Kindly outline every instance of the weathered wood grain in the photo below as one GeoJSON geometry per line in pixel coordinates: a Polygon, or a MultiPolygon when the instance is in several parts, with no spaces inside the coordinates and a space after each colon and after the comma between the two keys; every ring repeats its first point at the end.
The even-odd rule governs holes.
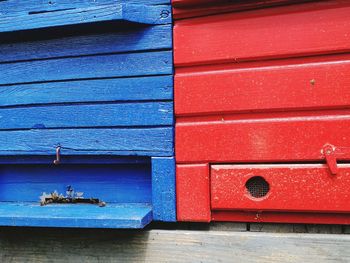
{"type": "Polygon", "coordinates": [[[132,101],[157,100],[173,100],[173,81],[172,76],[167,76],[148,77],[126,78],[122,78],[95,80],[87,80],[43,83],[37,84],[30,84],[7,86],[0,87],[0,107],[5,106],[40,104],[63,103],[91,102],[132,101]]]}
{"type": "Polygon", "coordinates": [[[209,230],[212,231],[224,231],[231,232],[231,231],[235,232],[240,231],[238,232],[243,232],[247,231],[247,223],[226,222],[211,222],[209,225],[209,230]]]}
{"type": "Polygon", "coordinates": [[[11,14],[1,16],[0,25],[0,32],[11,32],[25,30],[45,28],[61,26],[69,26],[74,25],[110,21],[126,21],[144,24],[167,24],[171,23],[171,7],[168,5],[151,5],[131,4],[116,2],[115,3],[106,5],[87,6],[71,9],[65,9],[53,10],[49,12],[37,12],[33,11],[28,13],[9,13],[11,14]]]}
{"type": "Polygon", "coordinates": [[[18,13],[41,12],[46,12],[65,9],[71,9],[80,8],[86,6],[94,6],[109,5],[117,3],[140,4],[156,5],[163,4],[169,4],[171,0],[61,0],[57,1],[45,0],[38,1],[34,0],[29,0],[25,1],[19,0],[2,0],[0,4],[1,11],[0,15],[4,15],[18,13]]]}
{"type": "Polygon", "coordinates": [[[103,104],[87,105],[44,106],[0,109],[0,130],[17,129],[26,129],[37,128],[41,129],[50,128],[71,128],[92,127],[139,126],[166,125],[171,126],[173,123],[173,102],[133,102],[131,103],[103,104]]]}
{"type": "Polygon", "coordinates": [[[163,157],[152,157],[152,195],[153,215],[153,219],[159,221],[176,222],[176,193],[175,188],[176,184],[175,179],[175,157],[169,157],[165,158],[163,157]]]}
{"type": "Polygon", "coordinates": [[[82,129],[40,129],[16,131],[0,131],[0,155],[53,155],[57,146],[61,145],[61,151],[62,155],[127,155],[154,156],[173,156],[173,127],[155,128],[110,128],[100,129],[96,128],[82,129]]]}
{"type": "Polygon", "coordinates": [[[113,55],[108,55],[92,56],[71,58],[33,61],[26,62],[10,63],[0,64],[0,70],[1,74],[0,81],[0,85],[22,83],[80,79],[135,76],[148,75],[172,74],[172,51],[163,51],[161,52],[133,53],[113,55]]]}
{"type": "Polygon", "coordinates": [[[281,233],[307,233],[307,225],[301,224],[281,224],[261,223],[251,223],[249,227],[249,231],[254,232],[262,232],[281,233]]]}
{"type": "Polygon", "coordinates": [[[314,233],[331,234],[339,234],[343,233],[342,226],[340,225],[308,225],[306,226],[307,230],[307,233],[314,233]]]}
{"type": "MultiPolygon", "coordinates": [[[[34,40],[12,43],[4,43],[0,45],[0,62],[8,62],[29,60],[72,56],[91,55],[107,53],[114,53],[162,49],[171,49],[172,45],[171,25],[159,25],[161,26],[139,27],[133,27],[129,26],[124,28],[119,28],[115,26],[113,28],[109,27],[110,32],[103,32],[99,34],[93,31],[83,35],[77,30],[76,35],[60,33],[62,36],[56,38],[57,32],[53,31],[49,31],[30,35],[34,38],[34,40]],[[51,39],[43,39],[45,36],[51,39]]],[[[16,40],[22,36],[18,35],[16,40]]],[[[105,29],[101,26],[101,31],[105,29]]]]}
{"type": "Polygon", "coordinates": [[[307,225],[301,224],[280,224],[258,223],[253,223],[251,224],[250,225],[250,231],[255,232],[260,232],[283,233],[310,233],[333,234],[338,234],[347,233],[341,228],[344,228],[340,225],[317,225],[305,224],[307,225]]]}
{"type": "Polygon", "coordinates": [[[280,224],[260,223],[254,223],[250,224],[250,231],[253,232],[260,232],[283,233],[308,233],[335,234],[339,234],[346,233],[346,231],[343,231],[343,226],[339,225],[327,225],[295,224],[280,224]]]}
{"type": "Polygon", "coordinates": [[[92,228],[125,228],[129,229],[134,228],[142,228],[152,221],[152,209],[150,204],[114,204],[110,203],[104,207],[100,207],[97,205],[73,205],[48,205],[43,207],[38,204],[27,204],[11,202],[6,204],[2,202],[0,205],[0,221],[2,226],[29,226],[52,227],[69,227],[92,228]]]}
{"type": "Polygon", "coordinates": [[[67,230],[16,228],[0,228],[0,258],[2,262],[119,262],[234,262],[260,263],[285,262],[303,262],[307,263],[340,262],[348,262],[350,255],[350,236],[346,235],[296,234],[248,233],[250,232],[182,231],[154,230],[141,232],[135,231],[87,230],[79,229],[67,230]]]}

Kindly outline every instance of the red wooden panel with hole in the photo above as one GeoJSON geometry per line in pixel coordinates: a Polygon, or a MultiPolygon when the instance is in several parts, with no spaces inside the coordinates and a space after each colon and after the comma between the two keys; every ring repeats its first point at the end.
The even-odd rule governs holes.
{"type": "Polygon", "coordinates": [[[297,56],[306,56],[319,54],[344,52],[350,50],[350,2],[346,0],[334,0],[279,7],[210,16],[184,20],[176,22],[174,28],[174,57],[176,66],[182,66],[256,60],[297,56]]]}
{"type": "Polygon", "coordinates": [[[176,172],[176,183],[177,205],[177,219],[180,221],[187,221],[208,222],[211,220],[210,201],[210,193],[209,168],[209,164],[194,164],[190,165],[177,165],[176,172]]]}
{"type": "Polygon", "coordinates": [[[350,55],[344,55],[316,59],[304,60],[299,59],[279,62],[258,63],[258,67],[253,63],[238,66],[232,65],[214,70],[196,72],[180,73],[175,76],[175,109],[178,116],[220,113],[226,113],[280,111],[307,109],[338,108],[350,106],[350,55]]]}
{"type": "Polygon", "coordinates": [[[175,87],[176,139],[178,221],[221,221],[350,224],[349,188],[350,178],[350,154],[350,0],[329,0],[283,6],[288,0],[249,1],[173,0],[175,19],[211,14],[215,15],[192,18],[176,21],[174,27],[175,87]],[[264,6],[280,5],[272,8],[258,9],[264,6]],[[265,181],[265,189],[261,187],[265,181]]]}
{"type": "Polygon", "coordinates": [[[202,162],[283,162],[306,161],[321,161],[326,160],[322,150],[325,144],[331,144],[340,149],[344,149],[344,153],[340,151],[338,160],[350,160],[350,151],[346,150],[350,145],[350,110],[345,110],[340,113],[326,112],[319,116],[307,115],[303,116],[283,117],[274,116],[262,118],[254,116],[245,116],[245,119],[236,119],[234,115],[231,121],[229,116],[224,118],[219,116],[217,120],[197,122],[178,122],[176,125],[176,150],[177,162],[187,163],[202,162]]]}
{"type": "Polygon", "coordinates": [[[211,165],[211,206],[213,210],[226,210],[231,209],[235,210],[278,211],[291,211],[300,212],[304,211],[313,212],[333,212],[337,213],[350,212],[350,204],[349,200],[350,196],[350,164],[340,164],[337,175],[332,175],[326,165],[316,164],[299,164],[293,165],[211,165]]]}
{"type": "Polygon", "coordinates": [[[231,11],[234,12],[246,10],[272,6],[285,4],[306,2],[313,1],[311,0],[266,0],[262,1],[258,0],[251,0],[237,1],[233,2],[228,0],[173,0],[173,15],[174,19],[181,19],[185,18],[215,14],[226,12],[226,13],[231,11]]]}

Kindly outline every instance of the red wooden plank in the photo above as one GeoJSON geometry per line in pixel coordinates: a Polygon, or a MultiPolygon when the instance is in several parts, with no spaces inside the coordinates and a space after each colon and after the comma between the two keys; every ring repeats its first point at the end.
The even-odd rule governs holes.
{"type": "MultiPolygon", "coordinates": [[[[172,0],[172,5],[176,7],[190,7],[190,8],[194,6],[213,5],[224,4],[232,4],[233,0],[172,0]]],[[[265,4],[270,3],[274,3],[283,2],[281,3],[295,2],[295,0],[235,0],[234,3],[237,6],[241,6],[250,5],[254,6],[259,5],[265,3],[265,4]]]]}
{"type": "Polygon", "coordinates": [[[226,12],[240,11],[259,8],[268,7],[285,4],[292,4],[305,2],[312,1],[310,0],[252,0],[236,1],[232,3],[232,1],[224,0],[173,0],[173,19],[180,19],[192,17],[223,13],[226,12]]]}
{"type": "Polygon", "coordinates": [[[322,58],[310,60],[290,60],[278,63],[259,63],[258,68],[254,62],[243,67],[231,66],[208,71],[181,73],[175,76],[175,109],[177,115],[191,115],[215,113],[264,111],[306,109],[317,109],[350,106],[350,58],[349,54],[327,58],[322,58]]]}
{"type": "Polygon", "coordinates": [[[211,218],[210,203],[209,180],[209,164],[193,164],[191,165],[177,165],[176,172],[176,184],[177,206],[177,217],[178,221],[186,221],[209,222],[211,218]]]}
{"type": "Polygon", "coordinates": [[[280,211],[334,212],[335,213],[350,212],[350,191],[349,187],[350,183],[350,164],[340,164],[337,175],[332,175],[326,165],[316,164],[298,164],[296,165],[215,165],[211,166],[211,203],[212,209],[223,210],[231,209],[235,210],[280,211]],[[267,194],[263,196],[262,189],[260,184],[251,185],[254,192],[252,196],[247,189],[247,182],[259,178],[268,183],[269,187],[267,194]],[[259,197],[254,197],[254,193],[259,195],[259,197]]]}
{"type": "Polygon", "coordinates": [[[203,5],[212,3],[216,2],[217,3],[223,3],[228,1],[226,0],[172,0],[172,5],[175,6],[186,6],[199,5],[203,5]]]}
{"type": "MultiPolygon", "coordinates": [[[[177,162],[185,163],[206,162],[274,162],[297,161],[313,161],[326,160],[321,148],[326,144],[331,144],[341,148],[350,146],[350,110],[345,110],[340,113],[336,111],[334,115],[323,113],[324,115],[311,115],[288,117],[272,117],[260,118],[253,115],[249,120],[249,115],[242,119],[228,119],[219,116],[217,121],[187,122],[177,122],[176,127],[176,150],[177,162]]],[[[340,158],[344,160],[350,160],[349,153],[345,153],[340,158]]]]}
{"type": "Polygon", "coordinates": [[[294,56],[303,56],[319,54],[344,52],[350,50],[350,2],[345,0],[329,1],[262,9],[243,12],[224,14],[179,21],[174,24],[174,38],[175,62],[176,66],[185,66],[203,64],[221,63],[289,57],[294,56]]]}
{"type": "Polygon", "coordinates": [[[212,221],[224,221],[247,222],[254,222],[258,223],[262,222],[279,223],[292,223],[315,224],[350,224],[350,214],[318,213],[297,213],[265,212],[235,211],[220,211],[216,210],[212,212],[212,221]]]}

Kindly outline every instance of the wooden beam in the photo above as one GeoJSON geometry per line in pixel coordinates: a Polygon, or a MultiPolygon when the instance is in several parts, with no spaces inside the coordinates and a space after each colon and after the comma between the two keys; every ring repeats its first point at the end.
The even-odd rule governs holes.
{"type": "Polygon", "coordinates": [[[183,231],[154,230],[141,232],[137,231],[127,231],[67,229],[59,229],[0,228],[0,258],[2,262],[45,262],[49,261],[60,262],[197,262],[256,262],[270,262],[347,262],[350,256],[350,236],[346,235],[320,234],[292,234],[237,232],[213,231],[183,231]]]}

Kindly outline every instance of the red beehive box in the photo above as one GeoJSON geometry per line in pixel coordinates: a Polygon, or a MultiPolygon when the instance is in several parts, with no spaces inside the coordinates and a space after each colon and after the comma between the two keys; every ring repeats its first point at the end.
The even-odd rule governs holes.
{"type": "Polygon", "coordinates": [[[350,224],[350,15],[350,2],[343,0],[319,1],[286,5],[287,1],[249,1],[230,3],[223,1],[174,0],[174,15],[177,20],[174,27],[175,65],[176,69],[175,88],[177,183],[177,203],[178,221],[228,221],[322,223],[350,224]]]}

